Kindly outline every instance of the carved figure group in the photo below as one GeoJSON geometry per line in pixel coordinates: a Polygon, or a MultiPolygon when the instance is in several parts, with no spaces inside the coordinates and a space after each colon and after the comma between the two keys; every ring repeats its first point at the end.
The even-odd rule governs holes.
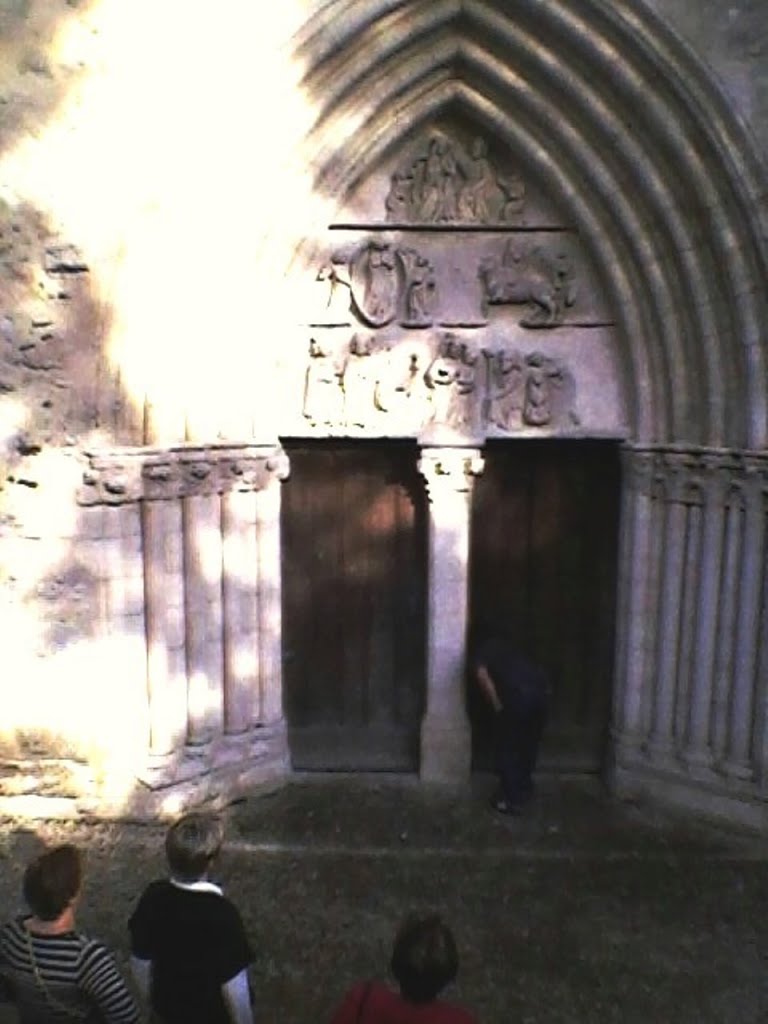
{"type": "Polygon", "coordinates": [[[521,214],[525,196],[525,183],[515,173],[502,176],[496,172],[488,155],[487,145],[482,138],[475,138],[467,151],[462,145],[441,135],[433,135],[428,141],[426,150],[404,169],[399,169],[392,175],[390,189],[385,201],[387,219],[392,222],[436,224],[453,223],[487,223],[493,221],[511,221],[521,214]]]}
{"type": "Polygon", "coordinates": [[[417,353],[407,347],[377,348],[373,337],[356,333],[347,344],[346,351],[333,355],[314,338],[310,342],[303,413],[313,426],[336,429],[366,429],[382,414],[397,416],[401,428],[417,431],[428,424],[445,426],[475,436],[488,427],[506,432],[528,427],[547,427],[555,423],[576,423],[572,406],[574,395],[572,378],[566,367],[553,358],[536,351],[527,355],[504,349],[482,350],[482,354],[473,344],[448,331],[438,337],[432,353],[417,353]]]}
{"type": "Polygon", "coordinates": [[[569,411],[566,387],[568,376],[564,368],[555,360],[537,352],[524,356],[517,352],[485,351],[488,378],[487,395],[487,417],[489,424],[506,431],[524,426],[541,427],[548,425],[569,411]]]}

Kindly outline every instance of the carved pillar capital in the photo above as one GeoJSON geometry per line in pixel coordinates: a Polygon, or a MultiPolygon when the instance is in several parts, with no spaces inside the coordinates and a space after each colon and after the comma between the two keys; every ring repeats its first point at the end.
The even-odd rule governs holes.
{"type": "Polygon", "coordinates": [[[659,463],[659,469],[661,473],[663,482],[663,495],[666,500],[674,503],[689,504],[701,504],[700,478],[696,472],[697,462],[696,457],[687,452],[677,452],[667,451],[662,454],[659,463]]]}
{"type": "Polygon", "coordinates": [[[438,493],[442,495],[447,493],[466,494],[471,492],[474,478],[482,473],[485,465],[480,449],[452,448],[422,448],[418,466],[419,471],[426,481],[427,493],[432,502],[438,493]]]}
{"type": "Polygon", "coordinates": [[[268,483],[273,481],[282,482],[286,480],[290,474],[290,461],[288,455],[282,448],[278,448],[266,461],[266,469],[270,476],[268,483]]]}
{"type": "Polygon", "coordinates": [[[650,450],[642,450],[626,447],[622,449],[622,460],[625,477],[629,489],[641,494],[650,495],[657,464],[657,452],[650,450]]]}

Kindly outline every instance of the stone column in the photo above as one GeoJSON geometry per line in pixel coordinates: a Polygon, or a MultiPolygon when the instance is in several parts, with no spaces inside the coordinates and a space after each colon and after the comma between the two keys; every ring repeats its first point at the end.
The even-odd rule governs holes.
{"type": "Polygon", "coordinates": [[[243,733],[250,728],[257,716],[258,702],[258,674],[257,596],[258,580],[257,530],[257,499],[252,490],[233,490],[222,497],[224,636],[224,721],[226,734],[243,733]]]}
{"type": "Polygon", "coordinates": [[[704,503],[700,568],[697,591],[696,623],[694,636],[687,744],[685,758],[691,772],[709,777],[714,761],[711,740],[712,713],[715,678],[715,655],[718,632],[718,619],[721,577],[725,552],[725,504],[730,484],[730,462],[722,455],[711,453],[702,456],[704,503]]]}
{"type": "Polygon", "coordinates": [[[734,662],[733,691],[731,700],[727,756],[722,768],[728,775],[740,780],[752,779],[753,773],[751,758],[752,718],[755,705],[756,674],[758,651],[760,607],[763,586],[765,529],[761,474],[761,465],[757,460],[745,459],[744,498],[744,535],[740,576],[738,582],[738,612],[734,662]]]}
{"type": "Polygon", "coordinates": [[[662,464],[665,476],[665,491],[666,511],[663,547],[663,573],[660,598],[656,688],[654,693],[651,731],[647,750],[652,759],[661,766],[669,766],[675,762],[674,735],[674,716],[678,682],[681,618],[686,547],[687,508],[684,502],[690,461],[688,456],[675,453],[664,453],[662,464]]]}
{"type": "Polygon", "coordinates": [[[143,518],[145,602],[147,635],[147,680],[149,703],[150,737],[149,750],[151,755],[159,757],[177,752],[182,748],[186,739],[187,719],[187,687],[184,642],[184,626],[181,511],[179,500],[145,501],[142,508],[143,518]]]}
{"type": "Polygon", "coordinates": [[[273,725],[283,723],[282,674],[282,644],[281,629],[282,607],[281,576],[281,533],[280,529],[281,483],[289,476],[289,461],[284,452],[279,451],[266,462],[269,475],[257,495],[258,521],[259,525],[258,556],[259,589],[258,594],[259,670],[259,693],[260,697],[259,720],[262,724],[273,725]]]}
{"type": "Polygon", "coordinates": [[[656,460],[655,452],[628,449],[623,452],[623,499],[622,503],[618,594],[620,603],[618,618],[617,649],[618,683],[614,705],[615,752],[618,759],[638,754],[643,741],[644,727],[642,711],[645,688],[648,643],[651,618],[648,614],[652,588],[654,513],[651,490],[656,460]]]}
{"type": "Polygon", "coordinates": [[[186,650],[188,682],[188,743],[205,744],[221,732],[223,712],[222,639],[222,577],[221,498],[215,494],[184,497],[182,510],[184,543],[186,650]]]}
{"type": "Polygon", "coordinates": [[[726,757],[729,731],[729,714],[734,672],[734,653],[738,607],[738,583],[741,569],[744,513],[741,489],[735,485],[735,474],[732,470],[730,488],[726,500],[726,512],[723,566],[715,664],[712,715],[712,744],[714,760],[719,764],[726,757]]]}
{"type": "Polygon", "coordinates": [[[152,770],[164,767],[168,756],[182,751],[187,733],[187,692],[185,638],[182,524],[180,489],[181,470],[174,452],[169,449],[145,449],[140,458],[140,467],[146,628],[147,632],[147,684],[150,733],[149,750],[152,770]]]}
{"type": "Polygon", "coordinates": [[[474,477],[482,472],[484,464],[479,450],[460,448],[424,448],[421,453],[419,470],[426,480],[430,511],[428,565],[429,588],[426,710],[421,729],[420,775],[423,781],[445,783],[468,783],[471,763],[471,737],[465,702],[465,653],[468,612],[468,587],[470,500],[474,477]]]}

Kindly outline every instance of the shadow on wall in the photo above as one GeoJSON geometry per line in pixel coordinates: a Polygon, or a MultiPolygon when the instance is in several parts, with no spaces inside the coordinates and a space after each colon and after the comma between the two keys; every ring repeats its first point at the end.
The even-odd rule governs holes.
{"type": "MultiPolygon", "coordinates": [[[[74,541],[86,532],[74,496],[83,471],[79,446],[94,436],[115,442],[135,434],[139,425],[118,384],[108,375],[104,349],[111,324],[111,308],[96,289],[88,259],[77,238],[67,237],[49,215],[4,187],[0,196],[0,521],[4,667],[2,688],[3,718],[0,747],[3,764],[0,797],[29,793],[67,798],[90,788],[99,765],[88,758],[95,742],[105,751],[114,737],[96,735],[97,710],[116,735],[125,730],[120,703],[108,690],[109,664],[103,665],[100,694],[84,684],[96,652],[87,648],[97,635],[102,595],[92,545],[74,541]]],[[[86,34],[89,3],[72,0],[7,0],[0,8],[0,160],[25,147],[33,149],[42,132],[57,121],[63,105],[88,69],[60,44],[66,32],[86,34]]]]}

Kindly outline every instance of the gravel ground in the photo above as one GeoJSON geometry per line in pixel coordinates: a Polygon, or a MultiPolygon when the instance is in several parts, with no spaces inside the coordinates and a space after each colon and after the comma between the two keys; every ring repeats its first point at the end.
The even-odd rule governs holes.
{"type": "MultiPolygon", "coordinates": [[[[478,780],[472,792],[459,795],[425,790],[409,779],[296,777],[285,789],[235,804],[228,811],[228,840],[217,875],[240,908],[257,954],[251,977],[260,1020],[301,1024],[325,1022],[347,986],[359,977],[385,977],[393,933],[405,910],[438,908],[453,927],[462,957],[460,975],[448,996],[473,1008],[482,1024],[586,1022],[705,1024],[756,1024],[768,1020],[768,845],[764,840],[636,805],[614,802],[594,784],[571,780],[543,780],[535,805],[524,819],[502,819],[485,807],[487,780],[478,780]]],[[[6,823],[0,825],[0,890],[7,913],[16,911],[22,867],[44,841],[74,841],[87,850],[87,885],[79,915],[79,927],[111,944],[121,959],[126,957],[126,921],[136,897],[148,880],[163,873],[162,827],[125,824],[6,823]]]]}

